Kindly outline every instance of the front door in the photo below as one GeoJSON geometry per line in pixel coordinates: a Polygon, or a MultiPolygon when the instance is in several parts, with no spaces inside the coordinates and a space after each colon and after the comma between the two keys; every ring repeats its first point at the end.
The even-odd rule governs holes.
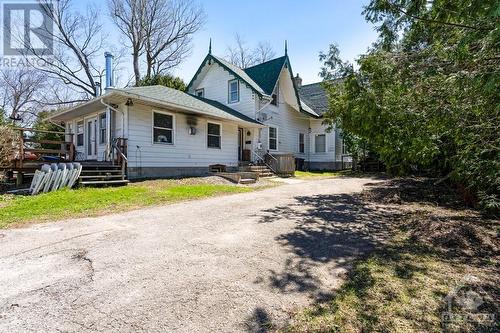
{"type": "Polygon", "coordinates": [[[239,128],[238,131],[238,160],[241,161],[243,160],[243,129],[239,128]]]}
{"type": "Polygon", "coordinates": [[[86,156],[88,160],[96,160],[97,158],[97,142],[96,137],[97,132],[97,118],[90,118],[92,119],[87,119],[86,124],[86,156]]]}

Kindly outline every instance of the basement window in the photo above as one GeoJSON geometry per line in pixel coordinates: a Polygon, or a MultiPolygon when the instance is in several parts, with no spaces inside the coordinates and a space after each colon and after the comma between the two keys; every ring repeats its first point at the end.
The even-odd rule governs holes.
{"type": "Polygon", "coordinates": [[[211,122],[207,123],[207,147],[210,148],[216,148],[220,149],[221,147],[221,126],[220,124],[210,123],[211,122]]]}
{"type": "Polygon", "coordinates": [[[167,114],[165,113],[153,112],[153,143],[172,144],[174,143],[173,137],[174,133],[174,119],[173,115],[167,114]]]}

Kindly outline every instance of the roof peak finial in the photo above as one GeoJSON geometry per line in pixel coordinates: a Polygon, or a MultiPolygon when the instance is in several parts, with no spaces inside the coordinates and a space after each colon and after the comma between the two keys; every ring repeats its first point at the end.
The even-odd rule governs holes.
{"type": "Polygon", "coordinates": [[[212,40],[210,37],[209,44],[209,52],[207,53],[211,54],[212,52],[212,40]]]}
{"type": "Polygon", "coordinates": [[[285,57],[287,54],[287,40],[285,40],[285,57]]]}

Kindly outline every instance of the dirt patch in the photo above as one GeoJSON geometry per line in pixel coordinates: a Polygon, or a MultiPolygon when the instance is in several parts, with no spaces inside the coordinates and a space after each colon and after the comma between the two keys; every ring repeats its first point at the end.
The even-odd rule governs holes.
{"type": "Polygon", "coordinates": [[[380,184],[373,184],[361,194],[362,199],[366,202],[389,207],[400,210],[406,217],[399,220],[398,227],[403,230],[409,232],[413,240],[447,252],[470,256],[497,256],[500,248],[498,233],[500,229],[500,223],[498,219],[485,217],[480,212],[467,208],[454,189],[444,183],[436,184],[436,179],[420,178],[396,178],[380,184]]]}

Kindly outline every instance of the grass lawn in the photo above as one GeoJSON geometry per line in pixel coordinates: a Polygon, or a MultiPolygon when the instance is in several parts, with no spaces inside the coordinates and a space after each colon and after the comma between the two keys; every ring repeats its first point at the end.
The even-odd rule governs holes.
{"type": "Polygon", "coordinates": [[[84,188],[73,190],[65,190],[33,196],[22,196],[0,195],[0,228],[4,228],[10,225],[25,222],[35,222],[59,220],[69,218],[100,215],[154,205],[184,200],[203,198],[218,195],[247,192],[252,191],[260,187],[246,187],[227,184],[217,184],[197,183],[196,178],[185,182],[181,180],[161,180],[141,182],[122,187],[98,188],[84,188]]]}
{"type": "Polygon", "coordinates": [[[295,171],[295,177],[300,178],[319,178],[323,177],[325,178],[330,177],[334,177],[339,176],[343,174],[341,171],[295,171]]]}

